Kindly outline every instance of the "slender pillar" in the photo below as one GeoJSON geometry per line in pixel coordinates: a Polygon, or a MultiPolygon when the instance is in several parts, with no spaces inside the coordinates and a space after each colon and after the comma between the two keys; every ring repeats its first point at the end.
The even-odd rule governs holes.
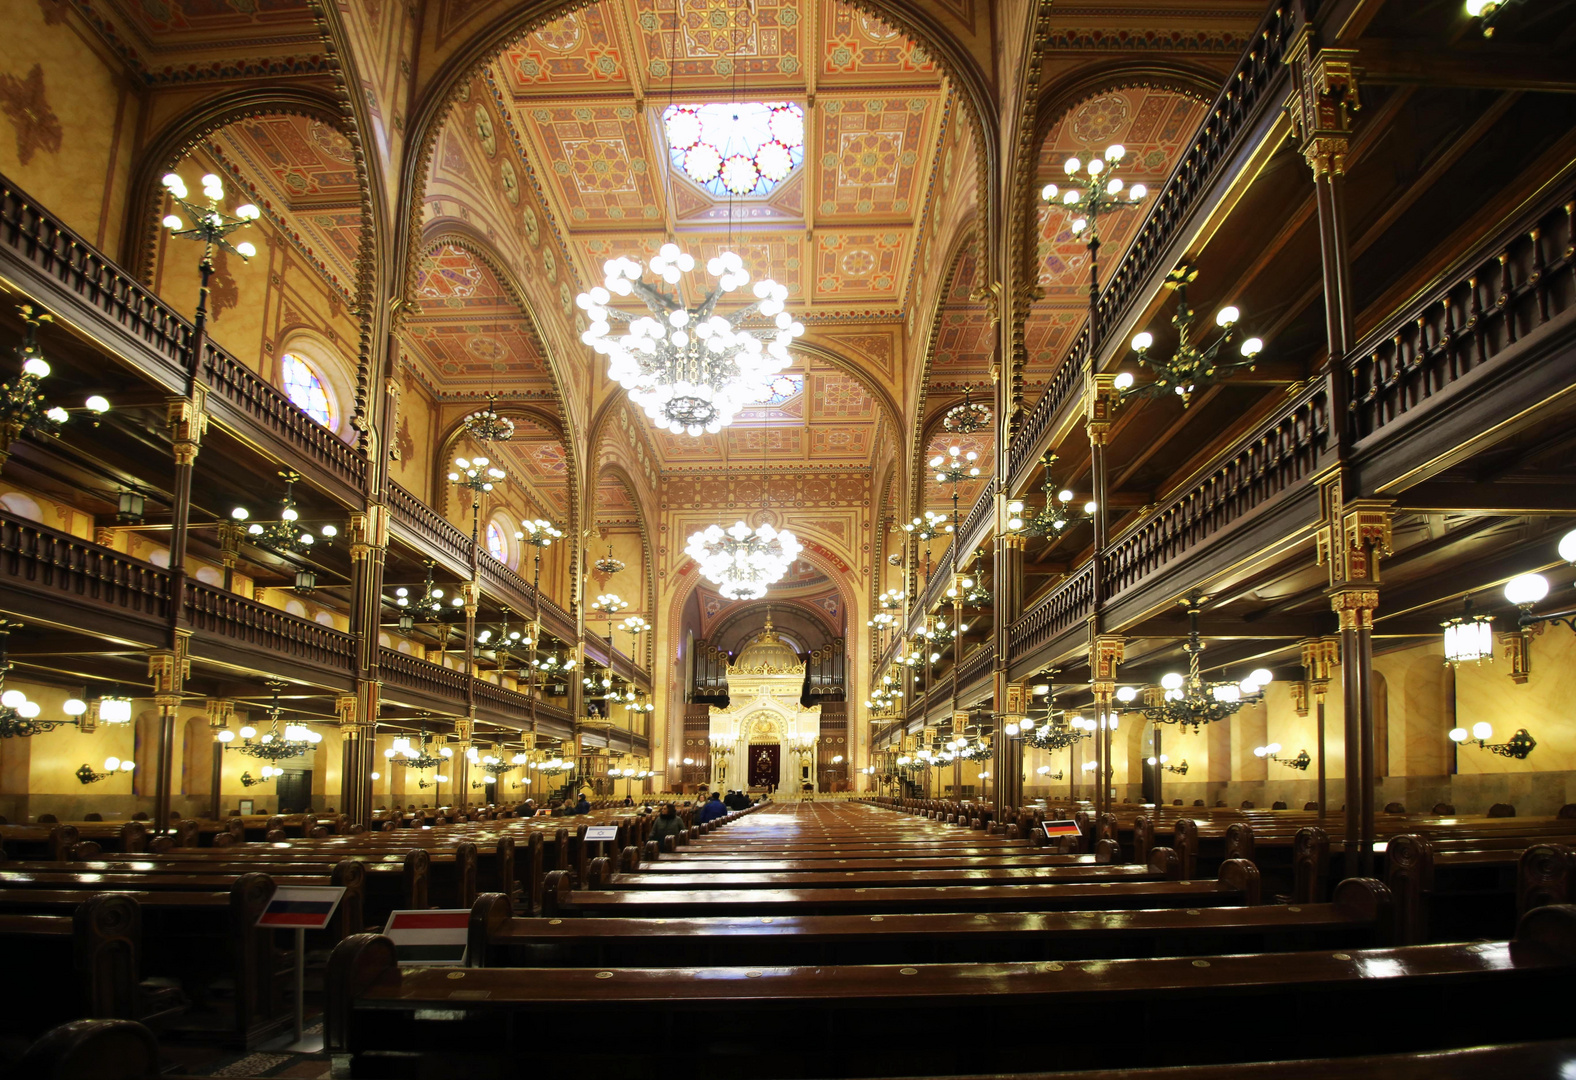
{"type": "Polygon", "coordinates": [[[1096,719],[1095,741],[1096,745],[1096,791],[1095,808],[1097,813],[1109,812],[1111,804],[1110,794],[1113,778],[1112,732],[1108,718],[1112,716],[1117,670],[1123,660],[1125,649],[1125,640],[1121,635],[1095,634],[1090,642],[1089,661],[1096,719]]]}
{"type": "Polygon", "coordinates": [[[205,704],[209,732],[213,739],[210,784],[210,814],[213,819],[222,821],[222,764],[225,744],[218,739],[219,732],[227,729],[234,712],[234,703],[226,699],[208,699],[205,704]]]}
{"type": "Polygon", "coordinates": [[[1334,666],[1339,663],[1338,639],[1331,637],[1305,639],[1300,644],[1302,664],[1305,670],[1307,692],[1313,696],[1317,731],[1317,797],[1319,805],[1318,813],[1321,820],[1326,817],[1328,804],[1327,779],[1326,702],[1329,683],[1334,666]]]}
{"type": "Polygon", "coordinates": [[[356,688],[348,705],[335,698],[345,744],[342,760],[342,811],[353,821],[368,827],[371,823],[371,772],[377,768],[373,751],[380,696],[380,632],[383,602],[382,595],[388,538],[388,508],[380,502],[370,502],[364,512],[351,515],[348,528],[351,561],[350,625],[355,636],[357,673],[356,688]]]}
{"type": "Polygon", "coordinates": [[[1157,812],[1164,804],[1162,792],[1162,778],[1165,771],[1162,759],[1162,740],[1160,727],[1157,723],[1152,730],[1152,754],[1156,761],[1152,769],[1152,792],[1157,812]]]}

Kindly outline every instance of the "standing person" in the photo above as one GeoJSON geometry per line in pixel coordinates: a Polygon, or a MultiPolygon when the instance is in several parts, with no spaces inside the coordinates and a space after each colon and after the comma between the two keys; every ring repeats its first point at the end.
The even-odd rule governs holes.
{"type": "Polygon", "coordinates": [[[715,820],[723,816],[728,812],[722,801],[720,793],[713,792],[708,800],[703,806],[698,817],[702,824],[715,820]]]}
{"type": "Polygon", "coordinates": [[[652,825],[648,840],[656,841],[659,845],[664,838],[670,835],[677,836],[687,831],[684,821],[678,814],[675,805],[671,802],[664,802],[658,815],[652,825]]]}
{"type": "Polygon", "coordinates": [[[590,813],[592,808],[587,798],[586,794],[582,792],[579,797],[578,802],[574,804],[571,812],[577,815],[581,815],[590,813]]]}

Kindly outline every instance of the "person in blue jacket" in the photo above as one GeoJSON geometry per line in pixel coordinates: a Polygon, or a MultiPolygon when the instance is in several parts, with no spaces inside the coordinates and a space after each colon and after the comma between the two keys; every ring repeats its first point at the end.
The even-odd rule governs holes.
{"type": "Polygon", "coordinates": [[[702,824],[726,815],[728,811],[722,802],[720,793],[714,791],[699,813],[699,819],[702,824]]]}

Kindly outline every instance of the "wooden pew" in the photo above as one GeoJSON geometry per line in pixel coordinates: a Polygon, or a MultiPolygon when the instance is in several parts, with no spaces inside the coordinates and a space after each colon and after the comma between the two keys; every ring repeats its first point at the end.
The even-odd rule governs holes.
{"type": "Polygon", "coordinates": [[[327,973],[325,1028],[329,1052],[347,1055],[352,1075],[485,1078],[506,1075],[528,1056],[535,1074],[604,1073],[643,1079],[671,1075],[673,1063],[694,1055],[698,1032],[715,1029],[727,1036],[707,1041],[704,1067],[708,1080],[772,1080],[802,1076],[878,1077],[1024,1071],[1044,1065],[1058,1017],[1121,1017],[1120,1032],[1104,1038],[1061,1037],[1054,1042],[1056,1064],[1071,1068],[1272,1060],[1284,1056],[1298,1016],[1339,1016],[1314,1035],[1321,1051],[1334,1055],[1449,1048],[1475,1042],[1480,1031],[1510,1031],[1527,1038],[1558,1037],[1571,1030],[1567,988],[1576,968],[1576,908],[1549,905],[1527,913],[1514,941],[1333,952],[1007,964],[860,965],[824,967],[399,970],[391,941],[367,934],[337,946],[327,973]],[[1189,1014],[1220,1017],[1222,1022],[1189,1024],[1183,1039],[1175,1032],[1179,1002],[1189,1014]],[[610,1037],[609,1024],[622,1016],[638,1026],[639,1038],[610,1037]],[[1471,1002],[1471,1023],[1440,1023],[1464,1002],[1471,1002]]]}
{"type": "Polygon", "coordinates": [[[1408,944],[1431,940],[1462,940],[1492,932],[1493,927],[1524,914],[1533,907],[1576,901],[1576,852],[1562,845],[1542,844],[1520,849],[1497,848],[1483,852],[1464,849],[1438,851],[1430,840],[1418,835],[1393,836],[1388,843],[1386,879],[1396,898],[1398,940],[1408,944]]]}
{"type": "Polygon", "coordinates": [[[17,914],[0,908],[0,947],[6,958],[7,978],[13,980],[6,1008],[0,1011],[0,1030],[35,1038],[51,1028],[74,1018],[138,1020],[144,1016],[139,993],[141,922],[139,907],[133,898],[115,893],[87,894],[75,908],[63,914],[17,914]],[[18,983],[32,973],[54,973],[40,992],[26,993],[18,983]]]}
{"type": "Polygon", "coordinates": [[[1392,911],[1389,890],[1376,880],[1349,879],[1338,886],[1334,904],[1118,911],[807,915],[665,918],[515,918],[508,900],[500,894],[483,895],[473,910],[470,926],[471,966],[606,967],[881,963],[994,962],[1298,950],[1312,948],[1373,947],[1390,943],[1392,911]]]}

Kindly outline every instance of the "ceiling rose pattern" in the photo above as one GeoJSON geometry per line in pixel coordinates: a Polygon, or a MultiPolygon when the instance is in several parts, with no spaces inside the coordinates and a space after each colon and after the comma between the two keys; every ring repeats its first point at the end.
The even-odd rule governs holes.
{"type": "Polygon", "coordinates": [[[627,65],[611,24],[599,6],[593,5],[561,18],[505,48],[501,54],[499,68],[511,90],[525,92],[541,84],[550,84],[557,92],[567,88],[601,91],[630,84],[627,65]]]}
{"type": "Polygon", "coordinates": [[[816,237],[816,299],[833,298],[895,300],[910,237],[908,230],[893,229],[869,233],[853,232],[839,233],[817,232],[816,237]]]}
{"type": "Polygon", "coordinates": [[[821,80],[825,82],[867,80],[873,75],[886,79],[934,81],[937,70],[935,63],[920,45],[906,38],[901,32],[873,16],[843,4],[824,4],[821,12],[822,30],[821,80]]]}
{"type": "Polygon", "coordinates": [[[821,127],[821,179],[816,210],[819,217],[907,215],[913,206],[918,184],[924,179],[922,168],[930,163],[936,99],[922,96],[854,99],[819,99],[817,109],[821,127]]]}
{"type": "Polygon", "coordinates": [[[804,5],[797,0],[758,0],[753,6],[725,0],[634,0],[636,40],[643,55],[643,70],[653,83],[672,81],[676,86],[690,87],[721,78],[774,76],[803,78],[804,61],[802,46],[806,29],[804,5]]]}
{"type": "Polygon", "coordinates": [[[571,225],[627,223],[634,224],[660,219],[658,185],[659,181],[646,150],[647,142],[634,107],[630,105],[537,106],[525,112],[567,208],[571,225]]]}

